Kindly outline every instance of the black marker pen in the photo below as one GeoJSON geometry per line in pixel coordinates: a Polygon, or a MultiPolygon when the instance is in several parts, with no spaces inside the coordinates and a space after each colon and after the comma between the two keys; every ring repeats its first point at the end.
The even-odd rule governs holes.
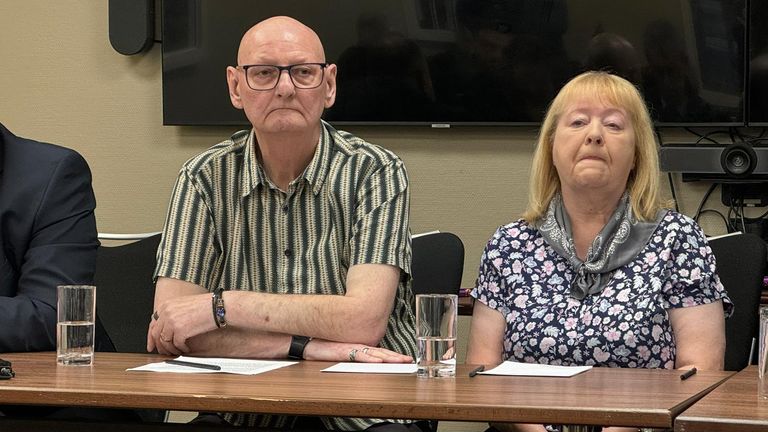
{"type": "Polygon", "coordinates": [[[696,374],[697,370],[698,369],[694,367],[694,368],[688,370],[681,374],[680,377],[681,380],[685,380],[696,374]]]}
{"type": "Polygon", "coordinates": [[[212,370],[216,371],[221,370],[221,367],[217,365],[200,363],[184,361],[180,360],[166,360],[165,363],[176,365],[196,368],[212,370]]]}
{"type": "Polygon", "coordinates": [[[469,372],[469,377],[473,377],[475,376],[479,373],[483,371],[484,371],[485,366],[480,366],[476,368],[469,372]]]}

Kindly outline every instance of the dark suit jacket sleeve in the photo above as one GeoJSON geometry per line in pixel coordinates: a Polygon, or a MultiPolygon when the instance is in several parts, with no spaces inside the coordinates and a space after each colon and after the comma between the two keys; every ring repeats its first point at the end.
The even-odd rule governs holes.
{"type": "MultiPolygon", "coordinates": [[[[56,349],[56,286],[63,284],[92,284],[98,243],[94,212],[95,200],[91,184],[91,173],[85,160],[75,152],[68,152],[53,165],[50,176],[39,195],[41,199],[37,202],[30,203],[32,211],[20,217],[33,217],[28,247],[23,252],[19,274],[17,293],[15,297],[0,297],[0,352],[50,350],[56,349]]],[[[42,171],[47,167],[39,167],[42,171]]]]}

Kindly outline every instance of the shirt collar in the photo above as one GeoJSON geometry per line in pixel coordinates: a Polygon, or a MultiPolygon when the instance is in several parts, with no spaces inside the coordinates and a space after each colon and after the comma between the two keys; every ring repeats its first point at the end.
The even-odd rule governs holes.
{"type": "Polygon", "coordinates": [[[259,184],[266,184],[266,178],[256,155],[255,140],[255,135],[253,129],[248,134],[237,138],[245,140],[244,146],[245,146],[242,175],[241,188],[241,197],[248,196],[259,184]]]}
{"type": "MultiPolygon", "coordinates": [[[[315,195],[319,194],[326,177],[330,163],[330,154],[333,149],[333,138],[331,132],[334,129],[324,121],[321,120],[321,132],[318,144],[312,159],[309,164],[300,177],[305,179],[312,187],[312,190],[315,195]]],[[[256,152],[256,140],[254,131],[252,129],[245,139],[245,144],[244,164],[241,193],[242,197],[246,196],[260,185],[268,185],[268,180],[256,152]]],[[[233,137],[233,139],[237,139],[242,137],[233,137]]]]}
{"type": "Polygon", "coordinates": [[[314,195],[318,195],[324,182],[330,165],[330,155],[333,149],[333,138],[331,134],[332,127],[325,122],[321,120],[321,132],[317,148],[313,157],[310,163],[304,171],[303,176],[312,187],[314,195]]]}

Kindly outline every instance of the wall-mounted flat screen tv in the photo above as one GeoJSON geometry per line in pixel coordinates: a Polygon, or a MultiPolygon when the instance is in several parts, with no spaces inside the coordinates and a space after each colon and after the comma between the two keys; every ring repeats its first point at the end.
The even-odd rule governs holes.
{"type": "Polygon", "coordinates": [[[245,115],[231,106],[226,89],[225,67],[236,63],[237,46],[244,31],[259,20],[276,15],[291,15],[316,30],[324,44],[328,61],[338,65],[338,91],[336,104],[324,114],[326,119],[337,124],[510,125],[538,125],[552,97],[569,78],[587,69],[607,69],[632,80],[643,92],[658,125],[745,125],[744,110],[746,17],[746,0],[292,0],[162,0],[163,79],[163,123],[173,125],[245,125],[245,115]]]}
{"type": "Polygon", "coordinates": [[[749,21],[749,57],[748,92],[747,96],[748,104],[748,123],[752,126],[768,126],[768,1],[760,0],[752,0],[750,4],[749,21]]]}

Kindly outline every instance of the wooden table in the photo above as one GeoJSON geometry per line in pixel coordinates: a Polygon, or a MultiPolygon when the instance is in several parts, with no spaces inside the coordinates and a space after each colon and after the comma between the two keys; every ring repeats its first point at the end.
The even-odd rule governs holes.
{"type": "Polygon", "coordinates": [[[0,401],[5,404],[167,409],[189,411],[265,412],[304,415],[427,419],[466,421],[484,421],[642,426],[671,428],[677,415],[732,374],[728,372],[701,372],[686,381],[680,381],[679,371],[597,368],[570,378],[479,376],[468,378],[472,365],[459,365],[455,379],[418,379],[413,375],[355,374],[319,373],[333,363],[305,361],[295,365],[254,376],[222,374],[183,374],[140,372],[125,372],[126,368],[166,359],[159,355],[97,353],[93,367],[56,367],[54,353],[2,354],[12,362],[17,375],[14,379],[0,382],[0,401]]]}
{"type": "Polygon", "coordinates": [[[711,431],[738,432],[768,431],[768,400],[759,399],[757,395],[757,366],[750,366],[729,379],[709,394],[681,414],[675,422],[675,430],[680,432],[711,431]]]}

